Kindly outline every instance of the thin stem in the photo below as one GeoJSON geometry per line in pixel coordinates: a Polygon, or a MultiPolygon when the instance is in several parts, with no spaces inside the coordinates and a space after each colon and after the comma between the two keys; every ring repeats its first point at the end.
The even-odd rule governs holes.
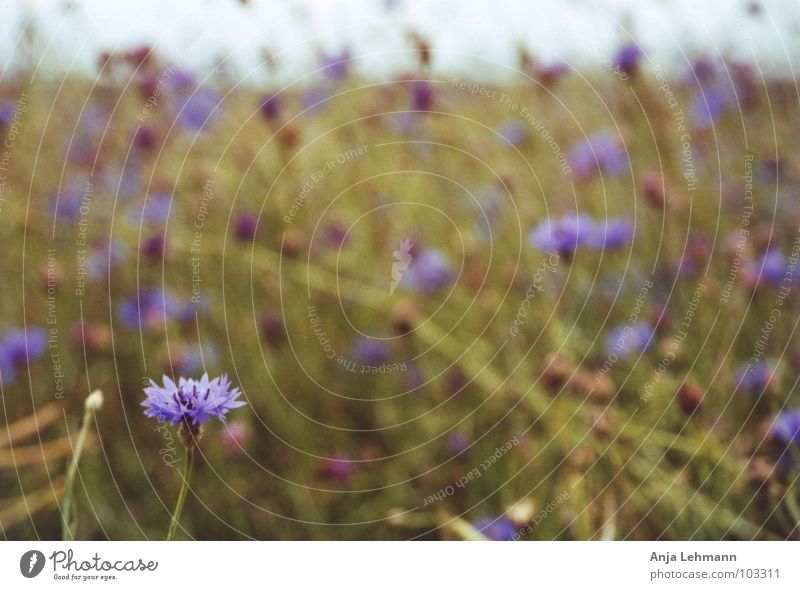
{"type": "Polygon", "coordinates": [[[75,513],[74,494],[74,485],[80,459],[92,425],[95,411],[102,406],[102,393],[98,390],[90,395],[84,404],[84,414],[72,460],[66,473],[62,515],[62,540],[74,540],[74,529],[77,523],[77,517],[75,513]]]}
{"type": "Polygon", "coordinates": [[[173,540],[179,521],[180,517],[190,484],[193,469],[194,457],[194,445],[186,446],[186,471],[173,515],[166,539],[168,541],[173,540]]]}

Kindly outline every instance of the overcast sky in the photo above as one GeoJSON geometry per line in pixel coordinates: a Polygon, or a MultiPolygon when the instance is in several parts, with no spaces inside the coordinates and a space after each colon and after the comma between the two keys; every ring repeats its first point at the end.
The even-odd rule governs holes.
{"type": "Polygon", "coordinates": [[[263,50],[279,55],[280,75],[283,79],[305,75],[315,64],[317,52],[351,48],[360,71],[389,76],[410,66],[406,33],[413,29],[429,37],[436,53],[437,70],[486,77],[500,76],[506,69],[496,63],[515,65],[514,47],[520,40],[544,60],[554,55],[586,67],[596,63],[632,35],[654,62],[675,64],[700,51],[729,54],[771,69],[787,69],[799,50],[800,13],[798,0],[288,0],[253,0],[245,6],[234,0],[4,0],[0,24],[0,57],[6,68],[20,58],[18,41],[22,23],[32,21],[38,34],[37,56],[46,69],[93,71],[99,50],[125,49],[144,42],[191,69],[201,70],[225,57],[238,76],[257,70],[263,50]],[[751,15],[750,5],[761,5],[760,13],[751,15]]]}

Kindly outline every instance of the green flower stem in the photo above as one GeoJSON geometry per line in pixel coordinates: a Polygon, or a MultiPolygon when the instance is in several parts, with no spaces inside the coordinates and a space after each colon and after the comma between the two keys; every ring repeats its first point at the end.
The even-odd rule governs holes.
{"type": "Polygon", "coordinates": [[[176,531],[187,494],[189,488],[192,475],[195,451],[194,453],[195,445],[186,446],[186,469],[181,488],[166,539],[168,541],[173,540],[176,531]]]}
{"type": "Polygon", "coordinates": [[[65,480],[62,515],[62,540],[74,540],[74,533],[77,523],[77,517],[74,498],[74,485],[80,459],[88,437],[93,422],[95,411],[102,407],[103,399],[102,391],[98,390],[88,396],[84,404],[84,414],[72,460],[68,468],[65,480]]]}

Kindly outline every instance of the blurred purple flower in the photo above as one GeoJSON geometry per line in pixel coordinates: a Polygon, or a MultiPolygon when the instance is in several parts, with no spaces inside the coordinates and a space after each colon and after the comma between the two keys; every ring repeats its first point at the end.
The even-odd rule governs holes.
{"type": "Polygon", "coordinates": [[[353,348],[352,354],[355,359],[363,364],[372,365],[381,365],[387,362],[390,357],[390,351],[385,342],[367,337],[363,337],[358,340],[353,348]]]}
{"type": "Polygon", "coordinates": [[[611,250],[621,248],[629,244],[633,237],[634,233],[633,224],[627,220],[622,218],[608,218],[605,223],[601,222],[595,223],[592,233],[593,234],[588,243],[589,246],[598,250],[611,250]]]}
{"type": "Polygon", "coordinates": [[[691,119],[694,126],[700,129],[705,129],[711,127],[725,112],[730,107],[735,103],[735,99],[732,95],[732,89],[722,83],[719,83],[697,92],[690,104],[689,110],[691,119]]]}
{"type": "Polygon", "coordinates": [[[225,374],[210,381],[206,373],[200,380],[180,378],[177,385],[168,376],[163,376],[163,386],[159,386],[155,381],[149,380],[150,385],[144,389],[146,398],[141,405],[147,409],[143,412],[146,416],[169,422],[174,425],[186,423],[190,428],[199,427],[212,418],[223,420],[230,410],[247,405],[237,399],[240,394],[238,388],[232,388],[225,374]]]}
{"type": "Polygon", "coordinates": [[[328,89],[322,86],[315,86],[305,90],[302,95],[302,101],[304,108],[308,110],[309,113],[320,114],[325,108],[330,95],[328,89]]]}
{"type": "Polygon", "coordinates": [[[775,367],[770,363],[762,359],[749,361],[739,366],[735,372],[734,377],[736,390],[741,393],[748,395],[761,394],[768,387],[775,377],[775,367]]]}
{"type": "Polygon", "coordinates": [[[504,141],[504,143],[510,144],[512,146],[519,146],[528,138],[528,130],[526,126],[518,121],[509,119],[505,121],[497,128],[497,132],[504,141]]]}
{"type": "Polygon", "coordinates": [[[133,146],[139,150],[149,151],[151,149],[156,145],[157,139],[157,135],[155,131],[151,126],[142,125],[137,127],[133,134],[132,138],[133,146]]]}
{"type": "Polygon", "coordinates": [[[410,290],[428,294],[451,284],[454,278],[451,268],[443,254],[437,250],[426,250],[413,258],[400,283],[410,290]]]}
{"type": "Polygon", "coordinates": [[[337,54],[326,54],[322,56],[321,61],[323,72],[328,79],[333,82],[339,82],[345,79],[349,74],[352,62],[352,57],[350,51],[346,49],[337,54]]]}
{"type": "Polygon", "coordinates": [[[462,434],[457,432],[452,432],[447,438],[446,444],[448,449],[455,455],[462,453],[468,448],[469,444],[467,437],[462,434]]]}
{"type": "Polygon", "coordinates": [[[629,167],[629,161],[626,153],[617,137],[609,131],[599,131],[574,144],[570,149],[568,155],[568,161],[578,180],[587,180],[591,178],[598,172],[611,176],[617,176],[625,173],[629,167]]]}
{"type": "Polygon", "coordinates": [[[281,109],[281,97],[277,94],[272,94],[265,97],[262,101],[260,107],[260,111],[263,117],[270,121],[277,119],[280,115],[281,109]]]}
{"type": "Polygon", "coordinates": [[[258,218],[256,214],[250,211],[242,211],[237,216],[235,222],[235,235],[238,240],[243,241],[252,241],[255,237],[258,224],[258,218]]]}
{"type": "Polygon", "coordinates": [[[175,316],[179,308],[174,298],[169,292],[144,287],[137,295],[123,300],[118,308],[119,317],[123,324],[132,329],[138,329],[142,328],[149,329],[157,328],[163,325],[175,316]]]}
{"type": "Polygon", "coordinates": [[[14,380],[17,370],[28,362],[43,356],[47,346],[47,336],[43,329],[35,327],[26,329],[15,329],[8,332],[0,342],[0,373],[4,382],[9,383],[14,380]]]}
{"type": "Polygon", "coordinates": [[[186,130],[196,132],[207,129],[212,122],[215,115],[220,110],[221,96],[213,89],[205,86],[196,89],[185,97],[180,97],[174,109],[175,115],[180,126],[186,130]]]}
{"type": "Polygon", "coordinates": [[[513,541],[517,535],[517,528],[512,521],[505,517],[501,517],[495,518],[488,517],[477,520],[474,524],[474,528],[480,532],[489,539],[493,541],[513,541]]]}
{"type": "Polygon", "coordinates": [[[5,129],[12,121],[16,112],[17,106],[13,100],[7,99],[0,102],[0,129],[5,129]]]}
{"type": "Polygon", "coordinates": [[[784,410],[779,413],[774,420],[770,428],[771,434],[782,444],[786,447],[793,445],[800,446],[800,408],[794,409],[784,410]]]}
{"type": "Polygon", "coordinates": [[[354,471],[353,463],[345,455],[336,455],[330,458],[326,458],[323,462],[321,473],[327,479],[339,482],[346,482],[352,475],[354,471]]]}
{"type": "Polygon", "coordinates": [[[411,99],[412,109],[418,111],[429,111],[433,105],[435,96],[433,87],[430,83],[424,80],[417,80],[412,83],[411,90],[411,99]]]}
{"type": "Polygon", "coordinates": [[[532,245],[540,250],[553,252],[567,256],[572,254],[580,246],[588,244],[594,240],[597,233],[597,224],[590,216],[583,214],[568,214],[556,220],[547,219],[539,223],[530,233],[529,240],[532,245]]]}
{"type": "Polygon", "coordinates": [[[786,261],[782,253],[777,248],[769,248],[759,260],[751,260],[745,263],[742,270],[744,280],[750,285],[755,287],[761,284],[767,284],[774,287],[779,287],[783,282],[786,275],[786,261]]]}
{"type": "Polygon", "coordinates": [[[614,56],[613,61],[614,66],[618,68],[622,72],[628,75],[635,75],[642,56],[642,52],[639,46],[635,43],[629,43],[624,45],[618,50],[614,56]]]}
{"type": "Polygon", "coordinates": [[[144,257],[155,261],[162,260],[166,253],[166,236],[160,232],[151,235],[147,237],[141,242],[140,251],[144,257]]]}
{"type": "Polygon", "coordinates": [[[94,247],[87,257],[86,266],[87,276],[92,280],[101,280],[107,277],[110,270],[117,267],[125,261],[127,257],[127,252],[125,244],[118,240],[112,240],[104,245],[94,247]]]}
{"type": "Polygon", "coordinates": [[[130,225],[137,228],[141,225],[147,227],[157,226],[163,223],[168,219],[172,205],[172,195],[166,193],[158,192],[149,195],[144,198],[142,202],[133,204],[129,207],[126,213],[126,219],[130,225]]]}
{"type": "Polygon", "coordinates": [[[639,321],[631,325],[625,324],[612,329],[607,335],[605,339],[605,350],[608,355],[615,354],[621,359],[628,358],[632,356],[646,351],[650,346],[654,337],[654,330],[647,322],[639,321]]]}

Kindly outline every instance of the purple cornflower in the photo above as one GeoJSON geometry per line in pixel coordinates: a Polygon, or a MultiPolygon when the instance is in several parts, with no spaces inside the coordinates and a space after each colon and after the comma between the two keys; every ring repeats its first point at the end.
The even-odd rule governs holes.
{"type": "Polygon", "coordinates": [[[624,73],[630,76],[635,74],[638,69],[639,62],[642,56],[642,52],[639,46],[635,43],[628,43],[620,48],[615,55],[613,59],[614,66],[624,73]]]}
{"type": "Polygon", "coordinates": [[[337,455],[324,460],[321,471],[322,475],[327,479],[339,482],[345,482],[350,478],[354,470],[352,461],[343,455],[337,455]]]}
{"type": "Polygon", "coordinates": [[[433,88],[430,83],[424,80],[418,80],[413,82],[411,89],[412,106],[413,110],[420,111],[428,111],[433,105],[434,99],[435,97],[433,88]]]}
{"type": "Polygon", "coordinates": [[[436,250],[426,250],[412,260],[401,282],[405,287],[412,291],[426,293],[431,293],[452,283],[453,275],[451,268],[443,254],[436,250]]]}
{"type": "Polygon", "coordinates": [[[780,286],[784,280],[786,273],[786,261],[783,255],[778,249],[772,248],[765,252],[760,260],[752,260],[747,262],[743,268],[743,276],[745,281],[752,286],[756,286],[760,284],[767,284],[773,286],[780,286]]]}
{"type": "Polygon", "coordinates": [[[753,361],[749,361],[738,367],[734,377],[736,390],[747,395],[754,395],[763,393],[774,379],[776,369],[772,364],[762,359],[758,359],[753,361]]]}
{"type": "Polygon", "coordinates": [[[568,159],[570,166],[579,180],[587,180],[591,178],[599,171],[610,176],[617,176],[625,173],[629,166],[628,158],[625,151],[619,141],[618,137],[609,131],[599,131],[574,144],[569,150],[568,159]]]}
{"type": "Polygon", "coordinates": [[[736,101],[732,95],[732,90],[728,84],[727,88],[723,83],[718,83],[714,85],[704,88],[696,94],[690,104],[690,113],[691,119],[695,127],[702,129],[710,128],[717,120],[736,101]]]}
{"type": "Polygon", "coordinates": [[[164,258],[166,251],[166,238],[163,233],[157,233],[147,237],[141,242],[140,251],[144,257],[153,260],[161,260],[164,258]]]}
{"type": "Polygon", "coordinates": [[[302,94],[302,103],[305,109],[307,109],[308,113],[319,114],[324,110],[330,97],[330,93],[327,88],[320,86],[315,86],[305,90],[302,94]]]}
{"type": "Polygon", "coordinates": [[[591,243],[597,234],[597,224],[590,216],[583,214],[568,214],[556,220],[547,219],[539,223],[530,233],[529,240],[534,247],[544,251],[552,251],[564,256],[569,256],[580,246],[591,243]]]}
{"type": "Polygon", "coordinates": [[[150,379],[150,385],[144,389],[146,398],[141,405],[146,408],[144,412],[146,416],[186,428],[191,435],[187,442],[200,435],[202,426],[213,417],[224,421],[226,415],[230,410],[244,406],[247,403],[237,400],[240,393],[239,388],[232,388],[226,374],[212,380],[205,373],[200,380],[180,378],[177,384],[168,377],[163,375],[163,387],[150,379]]]}
{"type": "Polygon", "coordinates": [[[13,100],[7,99],[0,103],[0,129],[5,129],[13,119],[15,115],[17,107],[16,103],[13,100]]]}
{"type": "Polygon", "coordinates": [[[616,354],[619,359],[624,359],[647,350],[651,344],[654,335],[652,327],[646,322],[642,321],[638,321],[631,325],[626,324],[612,329],[605,338],[605,350],[608,355],[616,354]]]}
{"type": "MultiPolygon", "coordinates": [[[[82,208],[85,205],[84,200],[87,194],[87,183],[78,181],[70,181],[60,188],[58,192],[55,196],[55,215],[59,218],[72,221],[79,219],[82,215],[82,208]]],[[[89,212],[88,207],[83,212],[89,212]]]]}
{"type": "Polygon", "coordinates": [[[127,211],[126,216],[128,222],[132,227],[160,225],[165,222],[169,217],[172,204],[172,194],[157,192],[149,195],[140,203],[132,204],[127,211]]]}
{"type": "Polygon", "coordinates": [[[474,528],[490,540],[497,541],[512,541],[517,535],[517,528],[512,521],[505,517],[501,517],[495,518],[488,517],[477,520],[474,524],[474,528]]]}
{"type": "Polygon", "coordinates": [[[218,112],[221,100],[220,96],[214,89],[207,87],[199,87],[183,99],[179,99],[179,103],[175,110],[175,115],[180,126],[189,131],[198,132],[207,128],[211,123],[215,114],[218,112]]]}
{"type": "Polygon", "coordinates": [[[94,247],[87,258],[86,265],[87,276],[92,280],[100,280],[106,278],[110,270],[119,266],[126,260],[127,256],[126,246],[120,241],[114,239],[103,245],[94,247]]]}
{"type": "Polygon", "coordinates": [[[387,362],[390,357],[390,351],[385,342],[366,337],[357,340],[352,353],[354,358],[359,362],[370,365],[381,365],[387,362]]]}
{"type": "Polygon", "coordinates": [[[242,211],[237,216],[235,222],[235,235],[238,240],[243,241],[252,241],[255,237],[258,224],[258,218],[255,213],[248,211],[242,211]]]}
{"type": "Polygon", "coordinates": [[[446,441],[447,447],[455,456],[462,453],[469,447],[469,441],[466,436],[461,433],[453,432],[448,436],[446,441]]]}
{"type": "Polygon", "coordinates": [[[782,444],[786,447],[793,445],[800,446],[800,408],[781,411],[776,417],[771,425],[770,430],[771,434],[782,444]]]}
{"type": "Polygon", "coordinates": [[[611,250],[621,248],[629,244],[632,239],[634,234],[633,225],[627,220],[623,218],[609,218],[604,222],[596,223],[591,238],[588,243],[589,246],[598,250],[611,250]]]}
{"type": "Polygon", "coordinates": [[[497,132],[505,143],[515,147],[520,145],[528,138],[528,130],[521,122],[510,119],[505,121],[497,128],[497,132]]]}
{"type": "Polygon", "coordinates": [[[47,346],[47,337],[45,331],[40,328],[29,328],[27,329],[16,329],[7,333],[0,343],[0,372],[4,381],[8,383],[14,380],[16,371],[27,362],[43,355],[47,346]]]}
{"type": "Polygon", "coordinates": [[[135,148],[147,151],[155,147],[158,138],[155,130],[149,126],[144,125],[137,127],[133,134],[132,139],[135,148]]]}
{"type": "Polygon", "coordinates": [[[337,82],[341,81],[347,77],[350,71],[352,57],[349,51],[346,49],[337,54],[327,54],[322,56],[321,63],[325,75],[331,82],[337,82]]]}
{"type": "Polygon", "coordinates": [[[178,310],[177,303],[169,292],[144,287],[137,295],[124,300],[118,308],[119,316],[123,324],[132,329],[139,329],[143,327],[147,329],[157,328],[169,320],[178,310]]]}
{"type": "Polygon", "coordinates": [[[278,94],[274,94],[264,97],[260,106],[260,111],[263,117],[269,121],[273,121],[279,117],[281,110],[281,99],[278,94]]]}

